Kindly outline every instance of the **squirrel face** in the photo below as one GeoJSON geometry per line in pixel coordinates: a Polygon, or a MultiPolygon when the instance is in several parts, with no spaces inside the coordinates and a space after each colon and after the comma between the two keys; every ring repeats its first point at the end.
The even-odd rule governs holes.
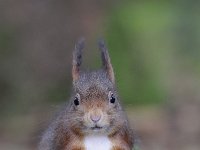
{"type": "Polygon", "coordinates": [[[83,45],[83,40],[80,40],[75,49],[73,56],[72,76],[73,78],[73,95],[72,95],[70,108],[72,121],[73,128],[80,132],[85,133],[100,133],[113,134],[117,130],[122,127],[122,125],[126,119],[123,119],[123,112],[119,103],[118,96],[115,88],[114,75],[113,70],[107,50],[103,41],[100,42],[99,45],[101,52],[102,60],[103,64],[103,68],[99,70],[91,72],[81,72],[80,69],[82,53],[83,45]]]}
{"type": "Polygon", "coordinates": [[[114,87],[113,83],[106,77],[106,73],[102,70],[98,71],[89,73],[85,73],[81,75],[78,81],[74,82],[74,94],[71,101],[71,108],[75,113],[74,119],[75,118],[77,118],[77,122],[78,126],[81,126],[81,130],[86,133],[110,133],[114,132],[115,129],[116,131],[116,125],[117,123],[119,127],[124,122],[121,118],[121,107],[118,100],[118,96],[114,87]]]}

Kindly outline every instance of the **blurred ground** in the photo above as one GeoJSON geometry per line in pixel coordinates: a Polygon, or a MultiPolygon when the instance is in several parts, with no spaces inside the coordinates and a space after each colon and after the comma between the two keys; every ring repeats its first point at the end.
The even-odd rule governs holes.
{"type": "Polygon", "coordinates": [[[140,149],[147,150],[199,150],[200,148],[200,71],[200,1],[191,0],[153,1],[151,2],[147,0],[141,1],[123,0],[125,1],[109,1],[104,0],[100,1],[88,0],[84,1],[70,0],[47,0],[43,1],[39,0],[31,0],[27,1],[21,0],[16,1],[10,0],[0,0],[0,36],[0,150],[24,150],[31,149],[35,150],[41,134],[47,124],[60,104],[62,104],[70,96],[71,80],[71,53],[74,47],[74,43],[79,37],[84,36],[87,42],[84,54],[84,64],[85,68],[96,68],[100,64],[98,51],[96,47],[96,42],[99,37],[105,37],[109,50],[116,75],[118,88],[132,125],[136,132],[139,138],[140,149]]]}
{"type": "MultiPolygon", "coordinates": [[[[176,150],[180,149],[185,150],[198,150],[200,146],[199,140],[200,134],[200,120],[198,114],[200,113],[199,104],[194,105],[192,104],[185,104],[184,106],[179,108],[173,116],[169,115],[171,110],[167,110],[166,108],[162,107],[152,107],[126,108],[130,122],[135,130],[138,139],[137,144],[141,150],[176,150]]],[[[41,114],[33,113],[19,116],[5,122],[4,123],[4,128],[1,128],[0,145],[2,150],[13,150],[11,149],[20,150],[37,150],[36,146],[40,136],[41,131],[48,119],[44,120],[46,118],[50,118],[50,114],[41,114]]],[[[46,113],[50,111],[49,109],[46,113]]]]}

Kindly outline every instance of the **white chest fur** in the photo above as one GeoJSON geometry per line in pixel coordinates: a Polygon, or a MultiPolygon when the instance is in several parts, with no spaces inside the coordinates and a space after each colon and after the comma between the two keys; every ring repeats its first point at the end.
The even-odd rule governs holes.
{"type": "Polygon", "coordinates": [[[86,150],[111,150],[112,147],[111,142],[107,136],[103,135],[89,135],[85,137],[84,142],[84,143],[86,150]]]}

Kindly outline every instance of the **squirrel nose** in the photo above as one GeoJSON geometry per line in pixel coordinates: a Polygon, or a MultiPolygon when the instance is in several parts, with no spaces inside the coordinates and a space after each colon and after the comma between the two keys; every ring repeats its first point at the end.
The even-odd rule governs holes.
{"type": "Polygon", "coordinates": [[[101,119],[101,115],[90,115],[90,119],[95,123],[96,123],[101,119]]]}

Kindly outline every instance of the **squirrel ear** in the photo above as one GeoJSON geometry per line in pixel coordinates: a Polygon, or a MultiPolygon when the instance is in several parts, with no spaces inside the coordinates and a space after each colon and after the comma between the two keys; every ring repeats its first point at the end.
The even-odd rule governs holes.
{"type": "Polygon", "coordinates": [[[75,81],[79,78],[80,74],[80,67],[82,60],[82,50],[84,47],[84,40],[85,42],[84,38],[80,38],[82,39],[79,39],[75,46],[75,48],[73,52],[73,56],[72,67],[72,75],[73,81],[75,81]]]}
{"type": "Polygon", "coordinates": [[[112,65],[110,59],[107,48],[106,47],[104,40],[100,39],[102,40],[99,40],[99,48],[101,52],[102,64],[104,68],[107,73],[109,79],[114,83],[115,81],[114,73],[112,65]]]}

